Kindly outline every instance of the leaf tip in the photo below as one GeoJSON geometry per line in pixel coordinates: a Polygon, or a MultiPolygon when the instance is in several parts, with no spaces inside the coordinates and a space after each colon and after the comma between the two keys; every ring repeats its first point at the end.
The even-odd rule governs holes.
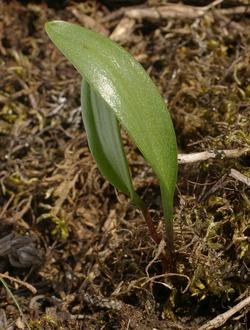
{"type": "Polygon", "coordinates": [[[50,33],[57,32],[59,32],[62,26],[66,23],[60,20],[53,20],[55,21],[46,22],[44,26],[46,32],[50,37],[50,33]]]}

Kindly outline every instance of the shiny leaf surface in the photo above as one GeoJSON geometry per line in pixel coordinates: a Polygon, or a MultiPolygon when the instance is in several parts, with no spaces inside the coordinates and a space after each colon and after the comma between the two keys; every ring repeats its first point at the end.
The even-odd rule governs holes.
{"type": "Polygon", "coordinates": [[[81,96],[82,114],[85,128],[87,135],[89,147],[93,156],[102,175],[108,179],[110,183],[125,194],[130,197],[132,202],[137,206],[138,197],[133,188],[131,177],[127,161],[125,156],[120,134],[120,129],[116,118],[113,112],[97,91],[93,90],[85,79],[82,84],[81,96]]]}
{"type": "Polygon", "coordinates": [[[59,49],[71,62],[80,73],[99,94],[114,112],[118,119],[125,128],[146,159],[150,164],[158,177],[160,182],[166,220],[170,221],[172,217],[172,205],[177,173],[177,151],[175,134],[170,116],[167,110],[164,102],[153,82],[140,64],[135,61],[131,55],[118,45],[107,38],[87,29],[74,24],[60,21],[54,21],[46,24],[46,31],[51,39],[59,49]]]}

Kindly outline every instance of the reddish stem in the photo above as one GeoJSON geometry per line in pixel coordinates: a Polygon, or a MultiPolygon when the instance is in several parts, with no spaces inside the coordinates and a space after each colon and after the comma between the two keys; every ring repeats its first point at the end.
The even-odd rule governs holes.
{"type": "MultiPolygon", "coordinates": [[[[148,227],[150,234],[152,238],[158,246],[160,243],[162,238],[160,236],[157,232],[151,216],[144,202],[141,202],[141,210],[144,218],[148,227]]],[[[162,259],[165,266],[166,270],[172,271],[173,267],[173,249],[172,251],[173,245],[170,244],[172,243],[167,242],[167,246],[169,250],[168,250],[167,254],[161,254],[162,259]]]]}
{"type": "Polygon", "coordinates": [[[146,222],[151,236],[157,245],[159,245],[161,241],[161,237],[160,236],[157,232],[154,224],[152,220],[152,218],[145,204],[143,203],[142,202],[141,209],[142,213],[144,218],[146,222]]]}

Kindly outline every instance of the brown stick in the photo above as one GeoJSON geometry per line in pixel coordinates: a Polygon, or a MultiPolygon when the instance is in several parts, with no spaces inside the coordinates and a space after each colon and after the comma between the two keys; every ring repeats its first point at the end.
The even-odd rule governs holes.
{"type": "Polygon", "coordinates": [[[223,313],[219,315],[202,326],[197,330],[210,330],[215,329],[222,326],[227,320],[242,309],[249,305],[250,305],[250,296],[248,297],[224,313],[223,313]]]}
{"type": "Polygon", "coordinates": [[[214,10],[218,14],[227,16],[239,14],[248,14],[250,11],[250,7],[246,5],[239,5],[234,7],[218,9],[213,9],[217,6],[223,2],[223,0],[215,0],[215,1],[206,6],[201,7],[179,4],[167,4],[163,6],[145,7],[140,6],[136,7],[121,8],[104,17],[101,21],[103,23],[117,19],[123,16],[133,19],[150,19],[152,20],[164,18],[189,18],[194,19],[205,15],[208,11],[214,10]]]}
{"type": "MultiPolygon", "coordinates": [[[[171,18],[188,18],[193,19],[204,16],[207,12],[211,10],[211,6],[197,7],[187,5],[177,4],[170,4],[162,6],[147,8],[129,8],[124,11],[124,15],[132,19],[143,19],[154,20],[164,18],[164,19],[171,18]]],[[[234,8],[220,9],[216,9],[215,12],[219,14],[226,15],[242,14],[246,14],[250,12],[250,7],[244,6],[239,6],[234,8]]]]}
{"type": "Polygon", "coordinates": [[[187,18],[196,18],[201,16],[204,15],[204,10],[199,7],[193,7],[184,5],[176,4],[169,4],[169,5],[147,8],[130,8],[126,10],[125,11],[125,16],[126,16],[132,19],[143,19],[154,20],[164,18],[178,18],[176,17],[182,18],[180,17],[187,18]]]}
{"type": "Polygon", "coordinates": [[[11,281],[14,282],[15,282],[23,286],[24,286],[34,294],[38,293],[37,292],[37,289],[33,286],[30,284],[19,279],[17,279],[13,277],[12,277],[5,273],[6,274],[0,273],[0,278],[6,279],[11,281]]]}

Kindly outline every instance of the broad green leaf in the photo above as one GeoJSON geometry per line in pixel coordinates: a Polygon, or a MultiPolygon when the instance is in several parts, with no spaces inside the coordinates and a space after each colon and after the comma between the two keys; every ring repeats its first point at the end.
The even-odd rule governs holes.
{"type": "Polygon", "coordinates": [[[134,60],[132,56],[117,44],[113,42],[109,39],[99,34],[74,24],[60,21],[54,21],[46,24],[45,28],[50,38],[60,50],[72,63],[82,76],[84,76],[92,88],[96,90],[114,112],[118,119],[125,128],[155,172],[159,179],[162,192],[165,215],[167,221],[170,221],[172,216],[172,205],[177,173],[177,152],[175,134],[170,116],[166,108],[165,104],[156,87],[141,65],[134,60]]]}
{"type": "Polygon", "coordinates": [[[87,133],[88,143],[92,154],[102,175],[108,179],[112,185],[130,197],[133,203],[138,206],[138,202],[139,198],[133,188],[131,177],[128,165],[121,140],[119,125],[114,114],[108,105],[98,93],[98,92],[92,89],[85,79],[83,81],[81,91],[82,114],[85,128],[87,133]]]}

